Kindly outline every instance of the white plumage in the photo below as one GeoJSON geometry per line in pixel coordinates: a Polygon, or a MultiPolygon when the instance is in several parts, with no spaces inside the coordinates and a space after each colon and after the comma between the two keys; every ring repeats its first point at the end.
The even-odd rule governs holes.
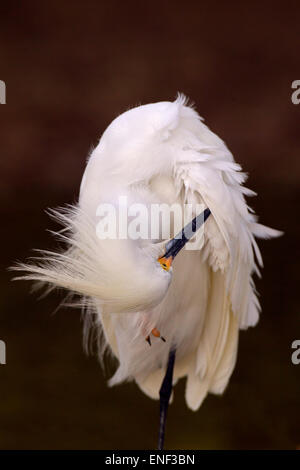
{"type": "Polygon", "coordinates": [[[110,386],[132,378],[148,396],[157,398],[165,370],[170,344],[176,345],[176,361],[174,373],[174,382],[187,375],[186,402],[191,409],[197,410],[208,392],[221,394],[226,387],[236,361],[239,329],[257,324],[260,309],[252,278],[253,273],[258,271],[255,260],[262,267],[262,259],[254,237],[265,238],[277,236],[281,233],[259,224],[243,198],[255,194],[243,186],[246,177],[223,141],[206,127],[195,110],[187,105],[184,97],[180,95],[175,102],[163,102],[136,107],[117,117],[106,130],[90,156],[82,181],[78,205],[53,214],[67,228],[58,234],[69,246],[61,253],[45,253],[37,264],[18,267],[27,271],[26,277],[66,289],[81,296],[82,302],[87,308],[85,319],[85,338],[89,336],[90,328],[97,328],[99,340],[99,356],[103,354],[106,344],[119,361],[119,367],[110,381],[110,386]],[[156,261],[163,253],[164,243],[156,243],[152,240],[100,240],[95,229],[97,222],[96,210],[99,204],[108,202],[116,205],[120,195],[127,197],[128,202],[155,203],[203,203],[212,213],[206,223],[204,245],[200,251],[182,250],[174,262],[173,272],[164,271],[156,261]],[[167,343],[155,339],[150,349],[144,338],[155,326],[161,331],[167,343]]]}

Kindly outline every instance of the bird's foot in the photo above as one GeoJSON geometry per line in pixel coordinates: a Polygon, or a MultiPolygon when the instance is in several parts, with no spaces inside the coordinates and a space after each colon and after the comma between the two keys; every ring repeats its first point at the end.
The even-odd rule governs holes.
{"type": "MultiPolygon", "coordinates": [[[[157,328],[153,328],[151,331],[151,334],[155,337],[159,338],[164,342],[166,342],[166,339],[162,336],[160,332],[157,328]]],[[[150,335],[149,335],[145,338],[149,345],[151,346],[151,342],[150,335]]]]}
{"type": "Polygon", "coordinates": [[[157,328],[153,328],[151,332],[153,335],[154,336],[161,339],[162,341],[166,342],[166,339],[162,336],[160,332],[157,328]]]}

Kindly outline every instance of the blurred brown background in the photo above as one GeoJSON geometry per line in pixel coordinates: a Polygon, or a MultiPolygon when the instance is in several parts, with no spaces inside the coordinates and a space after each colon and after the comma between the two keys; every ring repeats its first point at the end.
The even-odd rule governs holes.
{"type": "Polygon", "coordinates": [[[291,82],[300,78],[299,53],[299,2],[226,2],[200,1],[172,2],[56,1],[0,2],[0,78],[7,84],[7,104],[0,106],[1,212],[1,285],[0,338],[7,343],[7,365],[0,367],[0,449],[109,449],[156,448],[159,404],[147,398],[132,383],[109,389],[96,358],[85,356],[82,351],[80,312],[64,309],[51,315],[61,298],[57,295],[38,301],[36,295],[29,295],[29,283],[12,283],[6,268],[16,260],[23,260],[32,254],[31,248],[53,248],[55,244],[45,228],[57,229],[44,212],[45,208],[75,202],[88,153],[112,119],[132,105],[173,99],[179,90],[191,98],[208,125],[226,141],[238,161],[250,175],[248,185],[260,194],[249,202],[261,216],[260,221],[287,232],[282,239],[260,243],[266,263],[262,281],[256,281],[264,310],[258,327],[241,334],[238,362],[230,384],[223,397],[209,396],[197,414],[187,410],[184,400],[184,382],[178,384],[168,418],[166,446],[173,449],[241,449],[248,448],[295,449],[300,443],[299,406],[300,367],[291,363],[291,342],[300,337],[298,289],[299,219],[300,134],[299,129],[300,107],[291,103],[291,82]]]}

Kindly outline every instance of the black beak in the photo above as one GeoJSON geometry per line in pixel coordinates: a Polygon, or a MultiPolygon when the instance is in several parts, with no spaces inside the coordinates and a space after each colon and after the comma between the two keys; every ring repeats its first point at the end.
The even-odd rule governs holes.
{"type": "Polygon", "coordinates": [[[204,223],[207,219],[211,213],[207,207],[202,213],[197,216],[188,224],[172,239],[166,244],[166,251],[162,258],[169,259],[169,258],[173,259],[204,223]]]}

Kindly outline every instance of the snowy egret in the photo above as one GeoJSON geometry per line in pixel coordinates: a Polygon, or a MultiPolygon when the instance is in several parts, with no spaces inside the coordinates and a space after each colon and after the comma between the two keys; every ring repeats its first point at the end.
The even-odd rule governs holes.
{"type": "Polygon", "coordinates": [[[87,348],[93,332],[97,334],[99,358],[107,347],[120,363],[109,384],[114,385],[127,380],[134,380],[149,397],[161,400],[159,448],[163,448],[166,413],[173,386],[180,378],[187,376],[185,399],[191,410],[197,410],[208,393],[222,394],[235,367],[239,330],[257,324],[260,309],[252,277],[262,263],[262,258],[254,237],[267,238],[278,236],[280,232],[257,223],[255,215],[245,202],[244,196],[253,196],[253,192],[243,186],[246,177],[223,141],[210,130],[182,94],[173,102],[162,102],[135,107],[119,116],[109,125],[91,154],[82,180],[78,204],[51,213],[65,228],[56,234],[68,246],[58,253],[44,251],[35,263],[19,265],[17,269],[26,271],[25,278],[65,289],[72,294],[78,294],[85,311],[84,332],[84,343],[87,348]],[[120,214],[119,197],[126,197],[126,206],[137,203],[146,207],[157,204],[203,205],[202,213],[193,213],[193,224],[204,229],[200,249],[181,250],[191,236],[174,237],[174,233],[166,240],[160,235],[150,238],[119,236],[102,238],[97,230],[101,205],[110,204],[120,214]]]}

